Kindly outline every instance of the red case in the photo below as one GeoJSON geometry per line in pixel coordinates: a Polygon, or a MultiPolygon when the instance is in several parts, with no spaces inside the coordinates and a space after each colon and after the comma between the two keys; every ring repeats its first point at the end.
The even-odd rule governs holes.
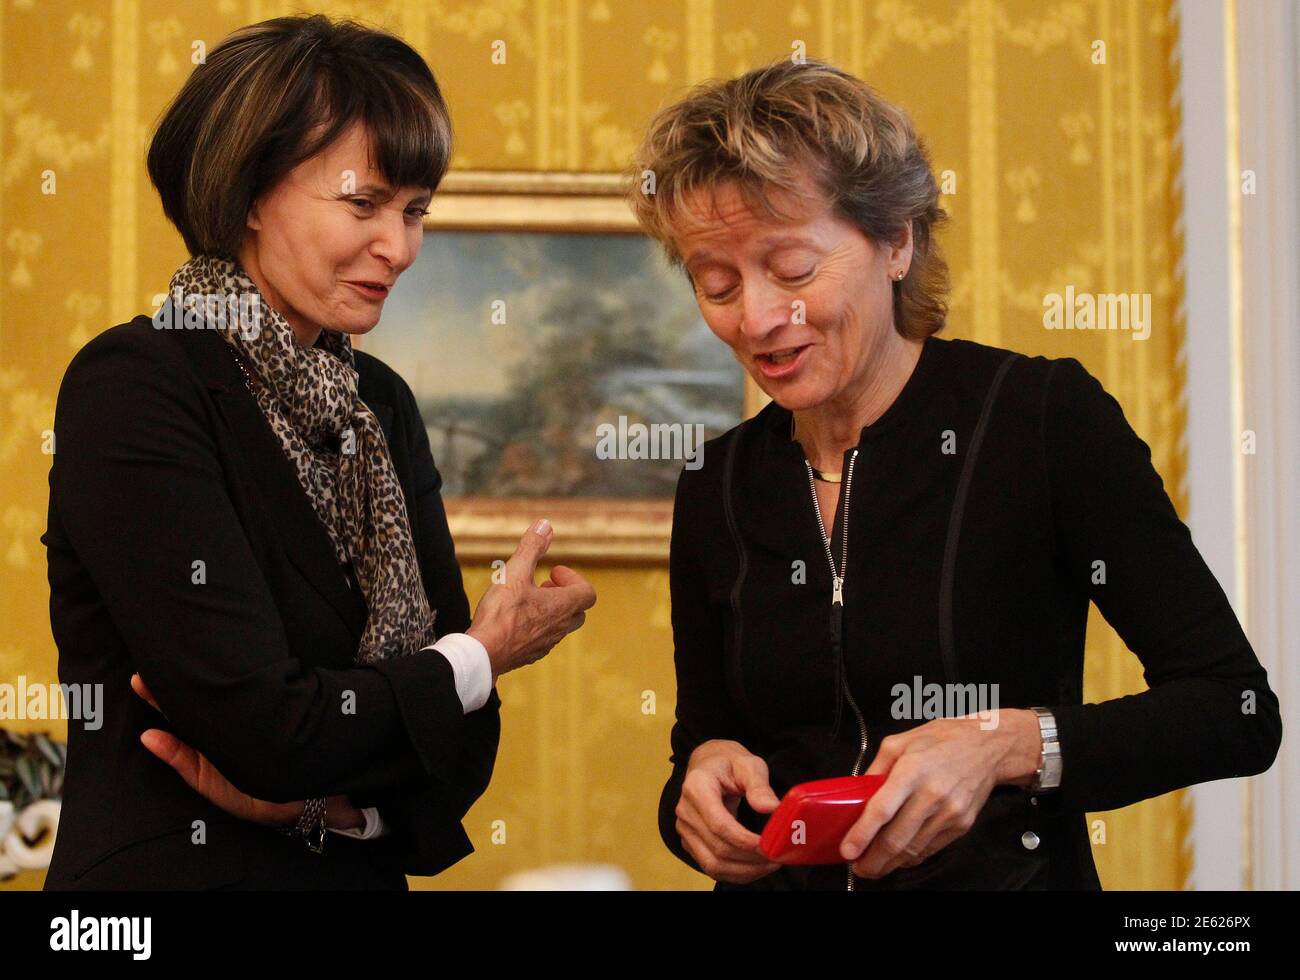
{"type": "Polygon", "coordinates": [[[843,838],[860,816],[870,798],[886,780],[888,774],[851,777],[841,777],[802,783],[790,789],[769,819],[761,835],[760,848],[769,859],[787,865],[817,865],[845,863],[840,851],[843,838]]]}

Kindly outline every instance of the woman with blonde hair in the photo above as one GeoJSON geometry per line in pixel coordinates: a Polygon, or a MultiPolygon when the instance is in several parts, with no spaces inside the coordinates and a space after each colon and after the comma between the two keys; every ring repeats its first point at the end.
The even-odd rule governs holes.
{"type": "Polygon", "coordinates": [[[947,324],[947,270],[934,233],[945,217],[926,151],[906,114],[854,77],[826,63],[781,61],[730,80],[704,84],[654,118],[634,161],[630,201],[642,225],[690,280],[705,322],[772,400],[760,413],[705,446],[703,467],[682,472],[676,494],[670,564],[678,700],[669,777],[660,799],[660,833],[674,854],[727,888],[888,890],[1099,888],[1084,813],[1120,807],[1197,782],[1260,773],[1273,764],[1282,734],[1277,699],[1225,596],[1197,550],[1119,405],[1075,358],[1049,359],[937,335],[947,324]],[[839,846],[842,865],[777,865],[760,850],[758,832],[789,788],[805,781],[866,773],[887,777],[839,846]],[[1082,704],[1084,639],[1092,600],[1142,662],[1150,690],[1099,704],[1082,704]]]}

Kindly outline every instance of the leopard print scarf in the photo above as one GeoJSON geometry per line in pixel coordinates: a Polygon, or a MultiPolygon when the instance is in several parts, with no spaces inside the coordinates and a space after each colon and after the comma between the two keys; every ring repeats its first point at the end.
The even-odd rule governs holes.
{"type": "Polygon", "coordinates": [[[177,270],[170,283],[170,297],[180,294],[187,309],[199,302],[211,323],[217,305],[222,315],[216,319],[225,341],[238,351],[255,377],[254,392],[257,402],[279,440],[332,543],[339,564],[353,563],[369,612],[355,660],[360,666],[417,651],[435,642],[435,610],[430,608],[413,542],[404,495],[393,466],[386,439],[377,418],[357,395],[358,374],[348,334],[323,328],[315,348],[302,348],[287,320],[261,297],[256,285],[235,260],[203,254],[192,258],[177,270]],[[241,298],[245,302],[243,318],[233,315],[241,298]]]}

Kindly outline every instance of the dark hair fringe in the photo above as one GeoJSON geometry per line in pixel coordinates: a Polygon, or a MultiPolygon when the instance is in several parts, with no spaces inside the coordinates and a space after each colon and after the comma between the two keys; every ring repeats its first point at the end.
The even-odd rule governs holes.
{"type": "Polygon", "coordinates": [[[162,116],[148,151],[147,168],[168,219],[178,228],[191,254],[235,255],[242,241],[249,208],[298,165],[323,150],[359,120],[371,138],[371,164],[392,187],[416,186],[436,190],[448,170],[452,151],[452,126],[438,83],[423,58],[402,40],[384,30],[318,15],[275,18],[237,30],[223,40],[193,72],[162,116]]]}

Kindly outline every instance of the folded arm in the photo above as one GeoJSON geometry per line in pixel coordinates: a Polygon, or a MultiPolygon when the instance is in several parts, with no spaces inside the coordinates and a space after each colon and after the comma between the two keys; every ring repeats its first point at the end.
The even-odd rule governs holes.
{"type": "Polygon", "coordinates": [[[77,355],[65,376],[56,412],[57,454],[51,474],[51,496],[68,537],[102,597],[136,667],[157,697],[178,737],[205,754],[240,790],[275,803],[339,794],[362,795],[407,786],[414,780],[450,780],[457,771],[466,725],[452,666],[444,656],[423,653],[353,670],[310,667],[290,655],[283,624],[228,495],[208,411],[197,395],[185,365],[135,328],[119,328],[99,336],[77,355]]]}

